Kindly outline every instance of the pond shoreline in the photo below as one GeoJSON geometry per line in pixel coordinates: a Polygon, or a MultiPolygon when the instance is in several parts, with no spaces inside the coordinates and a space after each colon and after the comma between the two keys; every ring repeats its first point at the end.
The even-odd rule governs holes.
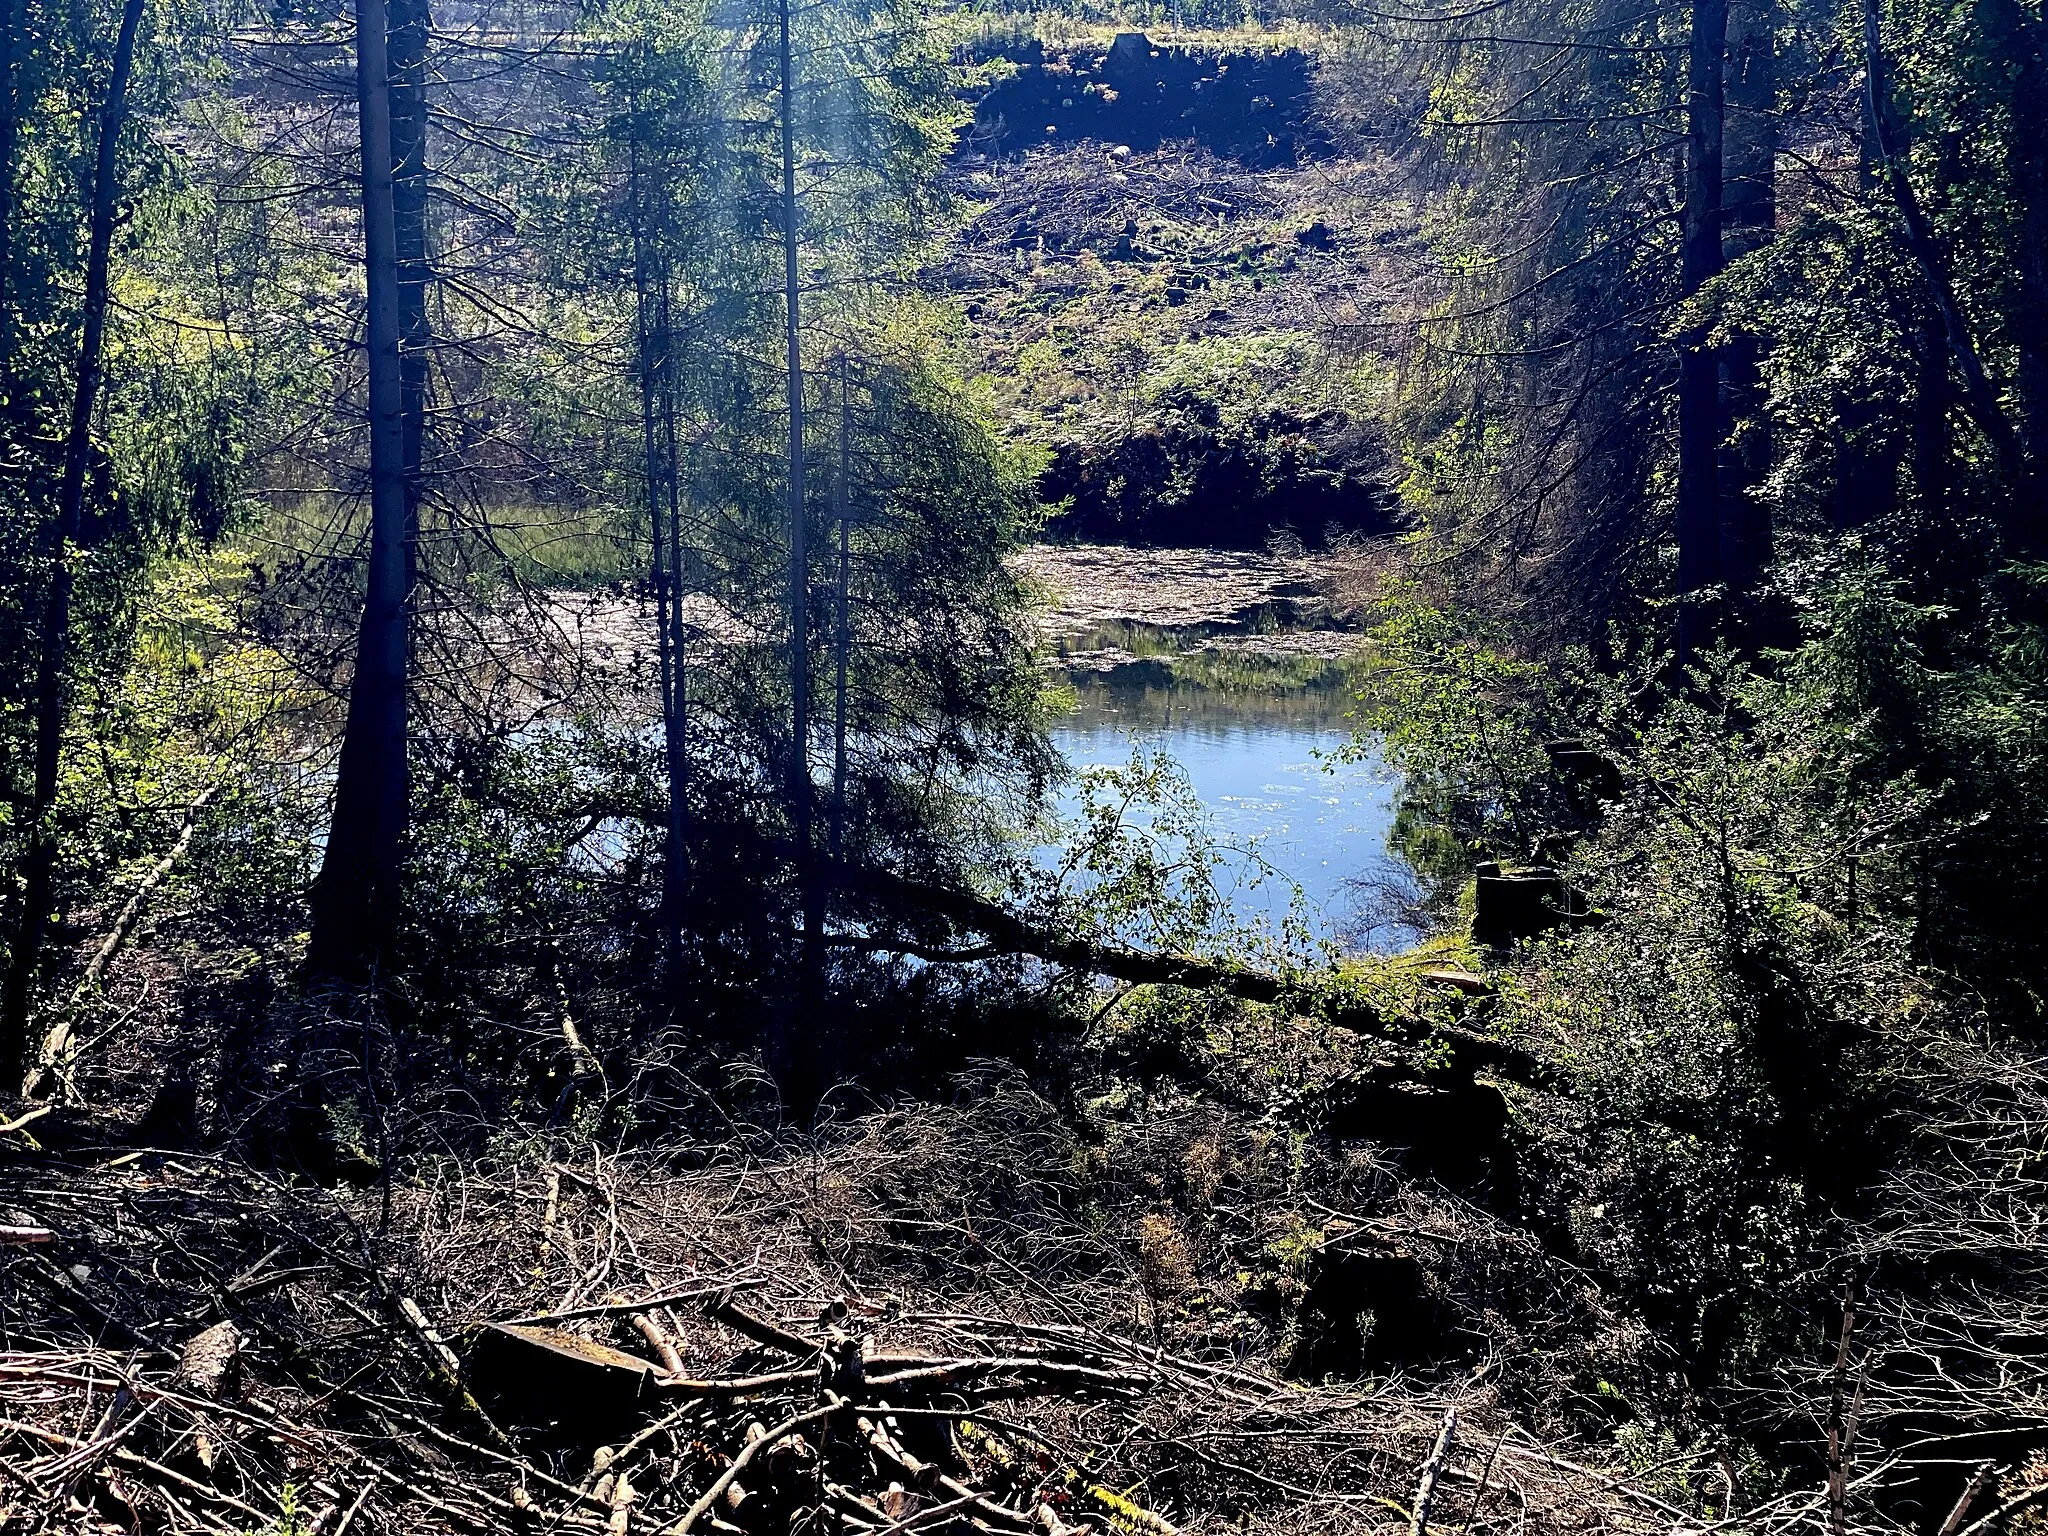
{"type": "Polygon", "coordinates": [[[1191,686],[1253,692],[1335,686],[1361,643],[1350,612],[1338,594],[1356,558],[1343,555],[1265,554],[1219,549],[1155,548],[1080,544],[1035,546],[1016,557],[1016,566],[1038,586],[1049,602],[1037,621],[1050,666],[1077,686],[1158,687],[1191,686]]]}

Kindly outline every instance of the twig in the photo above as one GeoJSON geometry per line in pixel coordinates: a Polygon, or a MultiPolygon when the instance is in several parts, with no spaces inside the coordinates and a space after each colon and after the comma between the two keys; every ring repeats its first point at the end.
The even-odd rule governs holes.
{"type": "Polygon", "coordinates": [[[171,849],[156,862],[132,892],[43,1041],[37,1059],[21,1089],[24,1097],[33,1097],[69,1046],[78,1009],[88,994],[101,990],[109,966],[132,934],[149,899],[188,850],[192,842],[199,814],[222,786],[217,783],[206,788],[186,807],[179,834],[171,849]]]}
{"type": "Polygon", "coordinates": [[[615,1301],[500,1320],[503,1326],[518,1326],[546,1324],[608,1316],[628,1316],[637,1311],[724,1294],[733,1289],[756,1286],[765,1282],[759,1279],[723,1281],[714,1286],[702,1286],[657,1294],[649,1297],[627,1301],[615,1301]]]}

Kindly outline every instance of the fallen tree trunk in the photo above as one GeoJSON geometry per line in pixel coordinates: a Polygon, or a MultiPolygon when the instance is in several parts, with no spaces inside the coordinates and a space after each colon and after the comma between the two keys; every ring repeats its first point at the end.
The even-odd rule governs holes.
{"type": "MultiPolygon", "coordinates": [[[[1431,1043],[1447,1050],[1446,1068],[1457,1075],[1485,1071],[1519,1084],[1535,1086],[1551,1077],[1549,1065],[1527,1049],[1447,1020],[1390,1013],[1345,987],[1335,975],[1281,974],[1219,961],[1126,948],[1040,928],[996,902],[975,893],[919,881],[878,868],[837,861],[828,870],[837,891],[864,893],[882,912],[921,912],[944,919],[957,933],[978,934],[987,942],[963,948],[880,932],[842,934],[830,941],[844,947],[914,955],[938,963],[967,963],[1010,955],[1029,955],[1069,969],[1138,984],[1221,991],[1250,1003],[1292,1005],[1336,1028],[1405,1044],[1431,1043]]],[[[773,858],[793,868],[794,850],[778,840],[747,839],[744,850],[758,859],[773,858]]],[[[1471,978],[1452,972],[1454,990],[1469,993],[1471,978]]],[[[719,835],[699,826],[699,839],[719,835]]]]}
{"type": "Polygon", "coordinates": [[[1530,1051],[1476,1031],[1442,1021],[1389,1014],[1362,997],[1346,995],[1323,978],[1304,974],[1279,974],[1216,961],[1123,948],[1036,928],[1001,905],[970,893],[927,885],[885,872],[838,867],[837,877],[895,902],[933,912],[960,928],[986,936],[988,944],[965,951],[912,950],[927,958],[962,960],[990,958],[998,954],[1025,954],[1076,970],[1139,984],[1216,990],[1259,1004],[1290,1003],[1348,1031],[1412,1043],[1434,1040],[1449,1046],[1453,1071],[1487,1070],[1528,1085],[1546,1076],[1545,1064],[1530,1051]]]}

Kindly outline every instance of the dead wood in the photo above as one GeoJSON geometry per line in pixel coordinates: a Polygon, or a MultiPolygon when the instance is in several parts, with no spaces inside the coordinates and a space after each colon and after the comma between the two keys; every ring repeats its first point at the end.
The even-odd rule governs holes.
{"type": "Polygon", "coordinates": [[[201,813],[222,786],[209,785],[186,807],[177,836],[171,848],[148,870],[133,890],[91,958],[81,978],[48,1029],[22,1089],[23,1097],[35,1097],[55,1067],[70,1054],[75,1024],[85,1003],[103,990],[106,973],[132,935],[152,896],[190,849],[201,813]]]}
{"type": "MultiPolygon", "coordinates": [[[[680,1169],[658,1155],[586,1154],[576,1177],[606,1197],[558,1205],[559,1252],[580,1255],[574,1274],[533,1265],[535,1193],[554,1159],[464,1172],[459,1204],[424,1186],[395,1185],[391,1235],[366,1244],[380,1193],[295,1187],[216,1159],[79,1162],[21,1154],[6,1201],[51,1234],[48,1266],[11,1271],[13,1347],[0,1358],[0,1502],[72,1499],[165,1534],[284,1526],[279,1494],[288,1482],[319,1536],[390,1536],[451,1530],[788,1536],[822,1518],[862,1532],[1166,1533],[1227,1518],[1262,1536],[1365,1536],[1413,1513],[1416,1468],[1434,1460],[1442,1483],[1496,1489],[1466,1514],[1475,1536],[1667,1533],[1683,1514],[1624,1472],[1533,1438],[1483,1398],[1458,1398],[1460,1420],[1484,1423],[1485,1446],[1436,1445],[1450,1402],[1421,1385],[1292,1384],[1274,1372],[1276,1340],[1210,1334],[1194,1312],[1135,1332],[1139,1284],[1116,1215],[1087,1217],[1076,1189],[1041,1181],[1075,1160],[1055,1118],[1006,1091],[964,1110],[917,1106],[847,1128],[830,1144],[768,1144],[680,1169]],[[512,1328],[557,1334],[639,1384],[610,1422],[552,1411],[534,1420],[495,1393],[485,1341],[512,1328]],[[239,1397],[179,1377],[186,1343],[225,1324],[241,1337],[239,1397]],[[501,1430],[496,1440],[449,1386],[453,1380],[501,1430]],[[137,1514],[124,1513],[99,1471],[116,1476],[137,1514]],[[667,1319],[659,1309],[693,1299],[708,1306],[667,1319]]],[[[1827,1502],[1810,1490],[1770,1515],[1784,1531],[1824,1529],[1827,1502]]],[[[1218,1230],[1271,1230],[1248,1204],[1218,1230]]],[[[1135,1146],[1144,1167],[1172,1166],[1179,1154],[1135,1146]]],[[[1851,1493],[1885,1472],[1860,1468],[1851,1493]]]]}

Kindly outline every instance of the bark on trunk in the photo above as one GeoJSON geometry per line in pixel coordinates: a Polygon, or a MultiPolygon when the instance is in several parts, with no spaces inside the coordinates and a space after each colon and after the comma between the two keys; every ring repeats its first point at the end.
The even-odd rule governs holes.
{"type": "Polygon", "coordinates": [[[834,754],[829,842],[829,857],[835,867],[842,857],[846,800],[848,703],[850,644],[850,517],[852,500],[850,490],[850,421],[849,372],[846,358],[842,354],[838,365],[839,405],[837,477],[834,486],[834,508],[838,542],[835,633],[834,754]]]}
{"type": "Polygon", "coordinates": [[[658,672],[662,706],[668,797],[665,831],[662,927],[666,963],[673,981],[680,955],[688,860],[686,835],[687,705],[682,653],[678,463],[676,454],[673,337],[668,261],[656,233],[662,223],[656,211],[664,205],[642,166],[637,142],[632,148],[631,174],[644,476],[651,545],[650,576],[656,600],[658,672]]]}
{"type": "Polygon", "coordinates": [[[387,37],[391,109],[392,195],[400,340],[401,422],[407,515],[406,553],[409,588],[416,574],[419,510],[423,487],[424,434],[430,337],[426,301],[429,272],[426,211],[428,198],[425,63],[431,24],[429,0],[390,0],[387,37]]]}
{"type": "Polygon", "coordinates": [[[14,87],[15,61],[17,50],[17,14],[22,0],[0,0],[0,405],[11,404],[12,346],[13,324],[9,297],[12,254],[11,223],[13,209],[14,169],[18,135],[18,109],[14,87]]]}
{"type": "Polygon", "coordinates": [[[407,812],[408,524],[390,98],[384,0],[356,0],[357,64],[366,271],[371,540],[368,580],[337,780],[334,814],[316,891],[308,969],[311,980],[358,983],[372,978],[392,936],[407,812]]]}
{"type": "Polygon", "coordinates": [[[35,695],[34,775],[19,917],[0,1012],[0,1081],[10,1092],[20,1086],[28,1064],[31,1006],[55,898],[57,834],[54,817],[66,707],[73,545],[78,537],[91,443],[91,424],[100,382],[118,178],[118,145],[127,114],[127,96],[143,0],[126,0],[116,44],[107,99],[103,109],[92,181],[79,365],[68,427],[57,514],[46,534],[45,551],[51,574],[42,607],[35,695]]]}
{"type": "Polygon", "coordinates": [[[1945,509],[1950,490],[1951,436],[1948,417],[1953,394],[1950,378],[1950,352],[1940,315],[1931,308],[1922,310],[1916,341],[1916,384],[1912,430],[1912,462],[1915,487],[1924,522],[1930,524],[1945,509]]]}
{"type": "MultiPolygon", "coordinates": [[[[795,89],[790,0],[778,0],[781,159],[788,437],[787,451],[790,633],[788,662],[792,694],[789,787],[802,920],[799,1012],[815,1023],[822,968],[822,926],[814,851],[814,785],[810,766],[809,583],[804,452],[804,380],[801,352],[801,300],[799,266],[799,220],[793,114],[795,89]]],[[[807,1103],[815,1061],[811,1052],[796,1050],[792,1025],[784,1018],[770,1044],[776,1070],[793,1102],[807,1103]]]]}
{"type": "MultiPolygon", "coordinates": [[[[1678,456],[1676,530],[1678,546],[1679,648],[1681,659],[1689,658],[1705,643],[1710,625],[1702,592],[1722,581],[1718,459],[1722,439],[1718,358],[1703,332],[1691,331],[1682,338],[1678,400],[1678,456]]],[[[1681,277],[1682,293],[1689,298],[1722,270],[1724,67],[1728,0],[1694,0],[1687,78],[1688,147],[1681,277]]]]}
{"type": "MultiPolygon", "coordinates": [[[[1434,1022],[1388,1014],[1352,996],[1333,1002],[1317,999],[1321,985],[1315,978],[1281,975],[1195,958],[1121,948],[1039,930],[998,904],[966,892],[918,883],[872,868],[841,870],[840,879],[896,905],[934,912],[961,930],[983,934],[989,942],[984,949],[949,957],[973,959],[1001,953],[1033,955],[1059,966],[1139,984],[1219,990],[1247,1001],[1268,1004],[1290,1001],[1323,1008],[1332,1023],[1363,1033],[1414,1040],[1434,1035],[1450,1048],[1456,1070],[1486,1069],[1525,1083],[1542,1077],[1542,1064],[1522,1048],[1486,1035],[1434,1022]]],[[[946,953],[893,946],[943,960],[946,953]]]]}
{"type": "Polygon", "coordinates": [[[2021,226],[2016,274],[2018,299],[2010,322],[2017,355],[2018,435],[2031,472],[2038,479],[2048,461],[2048,21],[2033,20],[2012,0],[2000,0],[1994,11],[2001,50],[2013,63],[2010,181],[2020,206],[2021,226]]]}
{"type": "MultiPolygon", "coordinates": [[[[1774,237],[1776,214],[1775,159],[1778,148],[1775,51],[1776,0],[1733,0],[1729,15],[1730,40],[1726,88],[1724,253],[1736,260],[1767,245],[1774,237]]],[[[1755,586],[1770,559],[1772,535],[1769,507],[1758,492],[1773,455],[1766,413],[1761,344],[1756,336],[1742,331],[1730,340],[1724,355],[1724,420],[1729,427],[1719,466],[1721,507],[1720,555],[1723,579],[1738,594],[1755,586]]]]}

